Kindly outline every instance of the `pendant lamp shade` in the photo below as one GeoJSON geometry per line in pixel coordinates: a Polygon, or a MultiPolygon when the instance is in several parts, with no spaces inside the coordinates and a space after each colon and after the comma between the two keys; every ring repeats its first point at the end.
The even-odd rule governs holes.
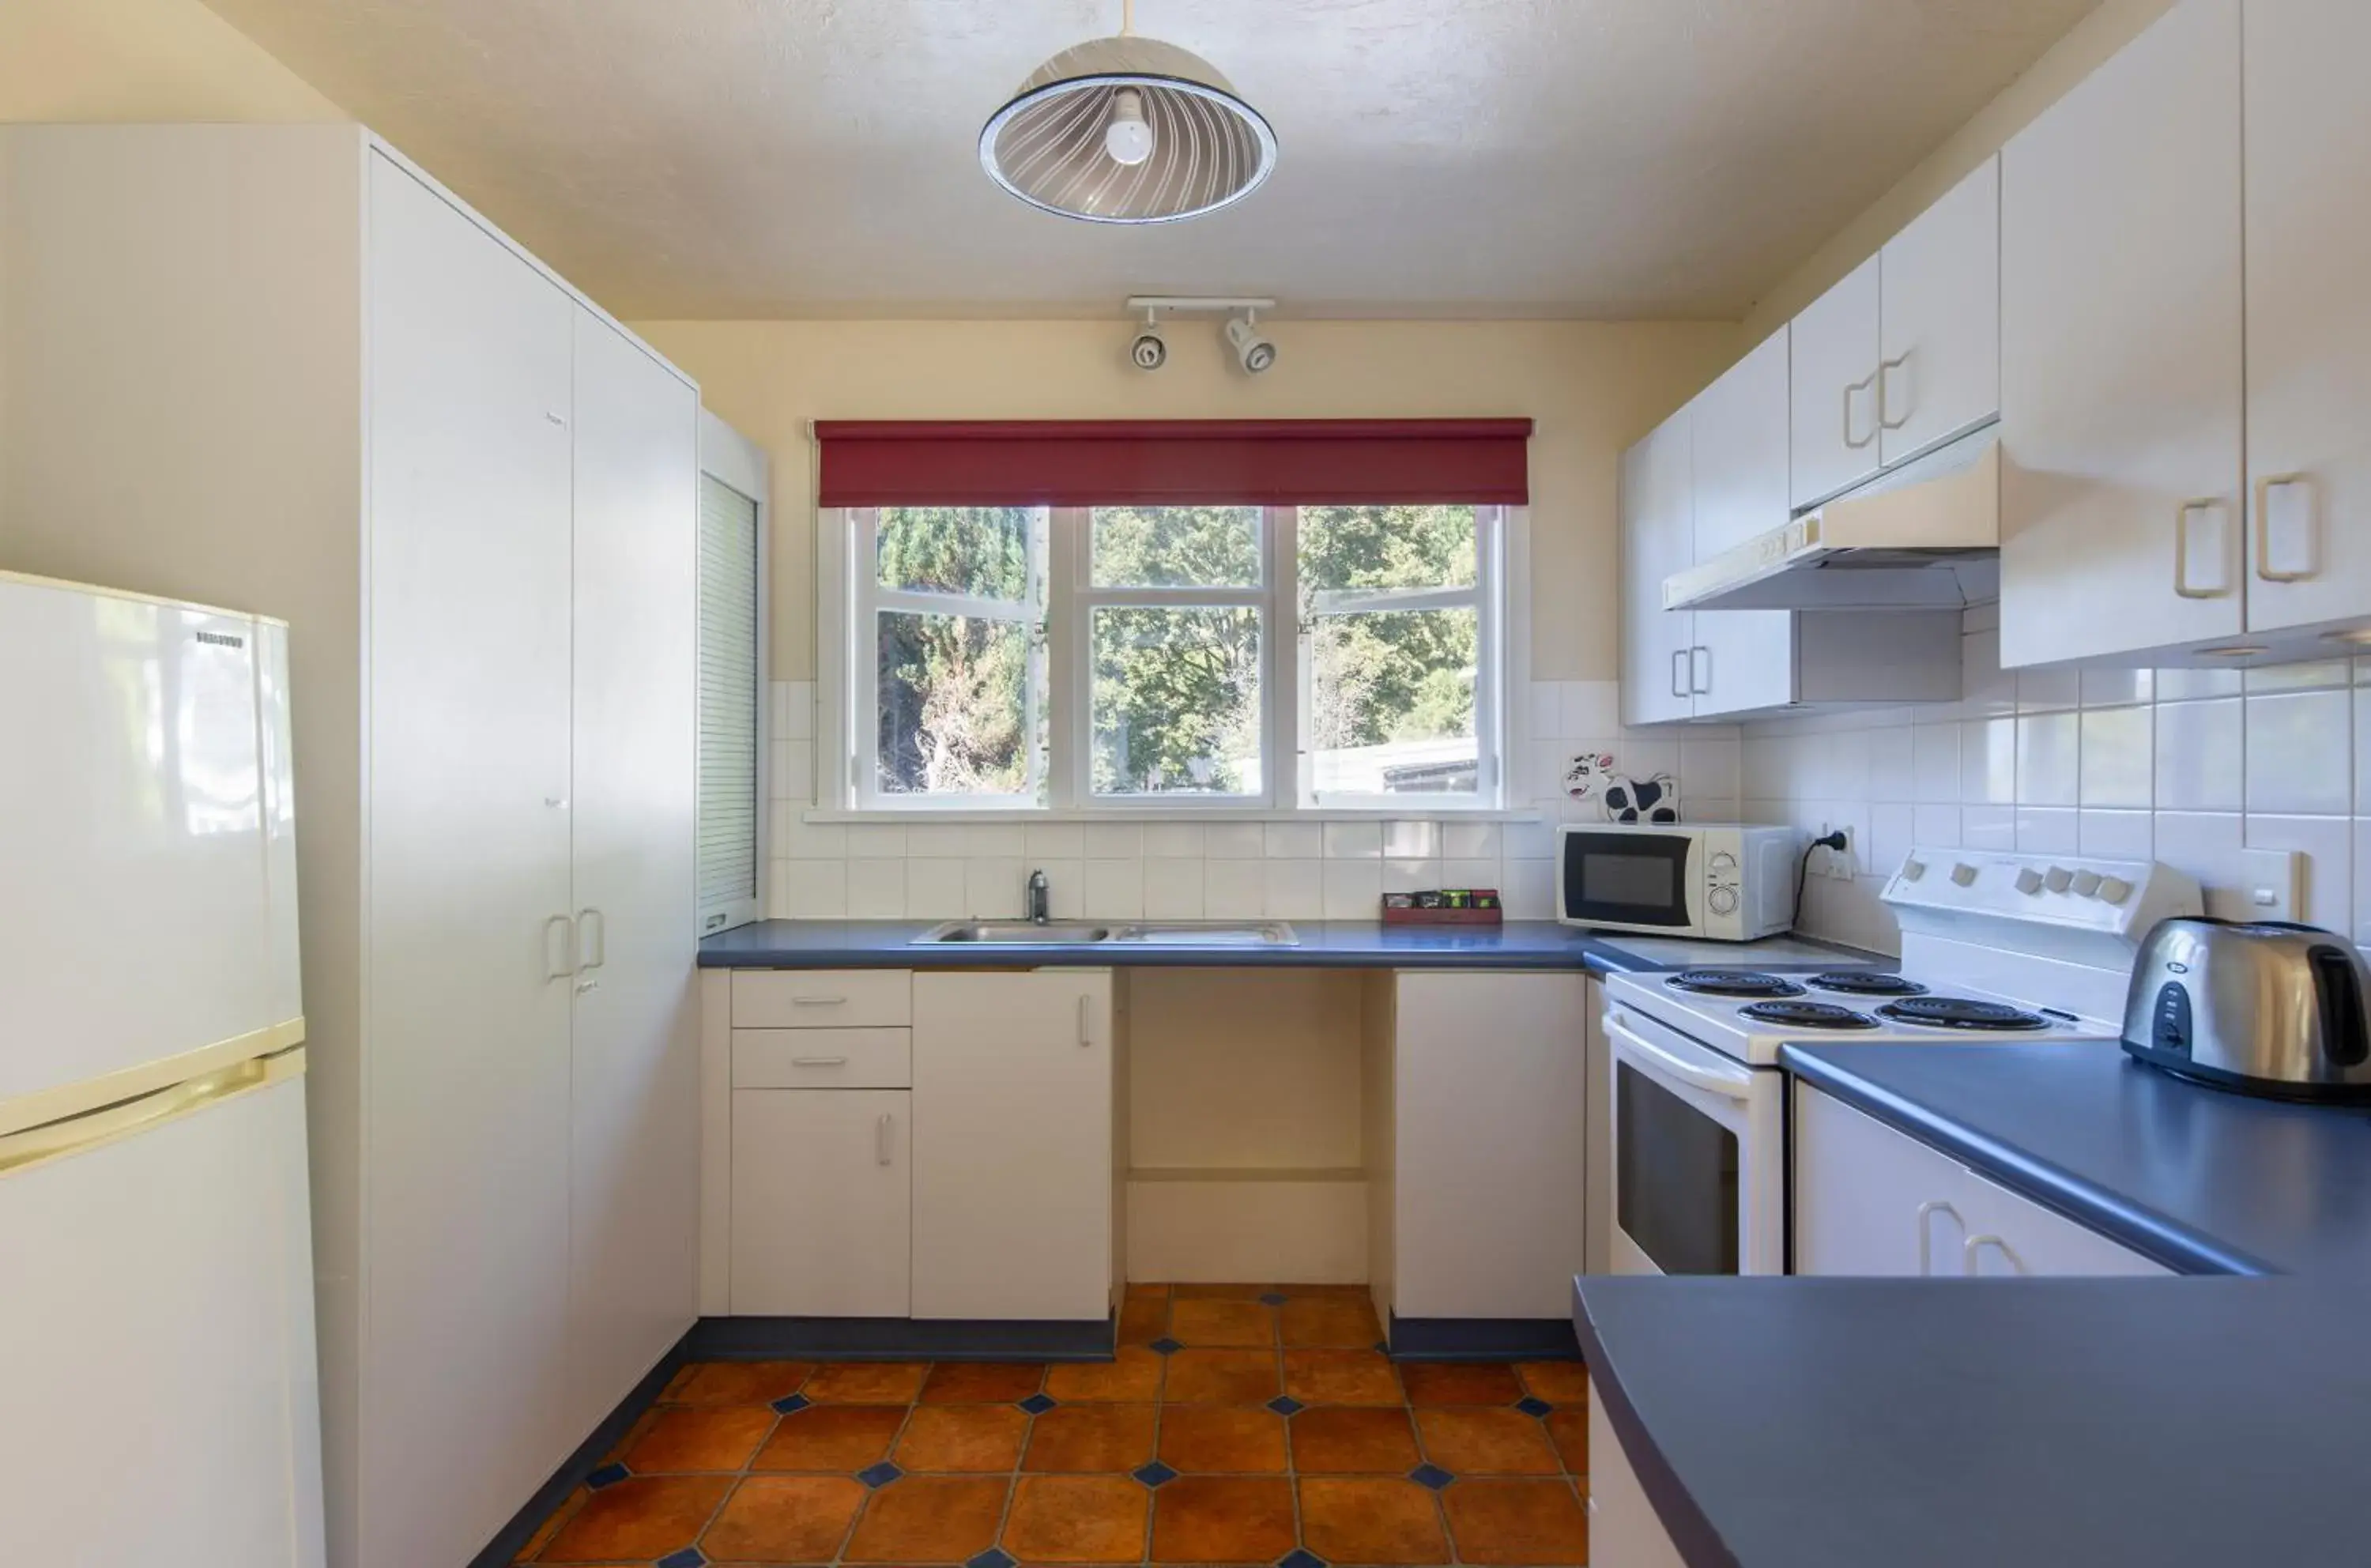
{"type": "Polygon", "coordinates": [[[1126,34],[1086,42],[1049,59],[987,123],[980,137],[980,161],[990,178],[1019,199],[1047,211],[1096,223],[1149,224],[1192,218],[1239,201],[1264,182],[1275,166],[1278,145],[1271,127],[1207,61],[1175,45],[1126,34]]]}

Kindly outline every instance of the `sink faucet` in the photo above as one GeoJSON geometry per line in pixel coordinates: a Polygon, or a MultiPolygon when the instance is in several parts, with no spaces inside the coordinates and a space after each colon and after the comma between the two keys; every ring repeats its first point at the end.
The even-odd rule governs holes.
{"type": "Polygon", "coordinates": [[[1025,884],[1025,906],[1027,917],[1034,924],[1046,925],[1049,919],[1048,898],[1048,882],[1046,874],[1041,869],[1030,872],[1025,884]]]}

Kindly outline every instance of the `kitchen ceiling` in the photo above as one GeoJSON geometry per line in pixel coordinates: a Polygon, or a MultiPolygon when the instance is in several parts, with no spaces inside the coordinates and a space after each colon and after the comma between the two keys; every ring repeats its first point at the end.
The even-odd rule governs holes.
{"type": "Polygon", "coordinates": [[[1066,46],[1117,30],[1118,0],[208,0],[213,8],[409,153],[615,311],[631,317],[1108,314],[1132,291],[1277,294],[1299,315],[1734,317],[1969,117],[2096,4],[2086,0],[1138,0],[1137,30],[1205,54],[1274,125],[1283,151],[1273,180],[1241,205],[1191,223],[1140,229],[1091,226],[1031,210],[997,190],[977,162],[979,126],[1036,63],[1066,46]]]}

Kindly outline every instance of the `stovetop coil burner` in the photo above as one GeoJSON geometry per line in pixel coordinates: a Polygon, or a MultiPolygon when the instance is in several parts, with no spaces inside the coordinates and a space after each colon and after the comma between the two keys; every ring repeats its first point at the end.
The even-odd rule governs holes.
{"type": "Polygon", "coordinates": [[[1948,997],[1921,996],[1884,1004],[1877,1009],[1880,1015],[1897,1021],[1939,1028],[1982,1032],[2027,1032],[2047,1028],[2047,1020],[2039,1014],[2002,1003],[1948,997]]]}
{"type": "Polygon", "coordinates": [[[1836,1004],[1811,1000],[1775,1000],[1751,1003],[1740,1009],[1741,1015],[1755,1020],[1793,1028],[1852,1031],[1872,1030],[1878,1027],[1876,1021],[1865,1014],[1836,1004]]]}
{"type": "Polygon", "coordinates": [[[1803,987],[1775,974],[1760,972],[1699,969],[1683,971],[1668,977],[1666,984],[1672,989],[1694,994],[1735,997],[1774,998],[1803,996],[1803,987]]]}
{"type": "Polygon", "coordinates": [[[1925,995],[1929,988],[1895,974],[1871,971],[1848,971],[1817,974],[1809,977],[1809,983],[1814,989],[1845,995],[1873,997],[1914,997],[1925,995]]]}

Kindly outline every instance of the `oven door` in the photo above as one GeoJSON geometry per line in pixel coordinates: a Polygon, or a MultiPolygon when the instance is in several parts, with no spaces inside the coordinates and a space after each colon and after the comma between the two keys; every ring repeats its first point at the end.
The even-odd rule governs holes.
{"type": "Polygon", "coordinates": [[[1567,826],[1562,832],[1559,868],[1559,911],[1566,923],[1686,936],[1702,935],[1704,911],[1699,907],[1700,839],[1692,832],[1567,826]]]}
{"type": "Polygon", "coordinates": [[[1615,1274],[1775,1274],[1785,1273],[1784,1220],[1783,1074],[1755,1070],[1626,1007],[1608,1007],[1604,1021],[1611,1056],[1613,1152],[1615,1194],[1612,1262],[1615,1274]]]}

